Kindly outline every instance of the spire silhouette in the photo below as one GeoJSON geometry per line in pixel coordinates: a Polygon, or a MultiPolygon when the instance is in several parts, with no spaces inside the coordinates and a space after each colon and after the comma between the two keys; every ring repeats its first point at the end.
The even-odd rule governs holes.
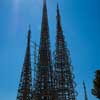
{"type": "Polygon", "coordinates": [[[61,23],[61,16],[60,15],[59,6],[57,2],[57,17],[56,15],[57,19],[57,33],[63,33],[61,23]]]}
{"type": "Polygon", "coordinates": [[[46,0],[43,0],[43,8],[42,21],[41,29],[41,33],[44,33],[45,34],[49,32],[48,20],[47,11],[46,0]]]}
{"type": "Polygon", "coordinates": [[[74,86],[74,82],[73,78],[72,69],[71,71],[72,67],[71,65],[69,51],[65,44],[65,41],[62,29],[61,22],[61,18],[58,3],[57,5],[57,14],[56,18],[57,22],[57,26],[56,41],[56,47],[55,62],[55,68],[56,84],[56,88],[58,92],[58,99],[56,100],[76,100],[74,86]]]}
{"type": "Polygon", "coordinates": [[[23,66],[22,70],[21,77],[18,90],[17,99],[15,100],[31,100],[31,94],[32,90],[31,92],[32,86],[32,77],[31,68],[31,64],[30,49],[30,42],[31,34],[31,30],[29,29],[28,31],[27,44],[26,52],[23,66]]]}
{"type": "Polygon", "coordinates": [[[48,20],[47,11],[46,0],[43,0],[43,11],[42,20],[41,31],[40,44],[39,55],[40,53],[39,59],[40,57],[39,61],[41,62],[38,62],[42,64],[40,65],[47,66],[50,64],[51,64],[51,57],[50,52],[51,54],[50,47],[49,34],[48,20]]]}
{"type": "Polygon", "coordinates": [[[36,100],[55,100],[55,98],[52,79],[52,68],[51,53],[50,46],[49,33],[48,20],[47,11],[46,0],[43,0],[43,12],[42,19],[41,32],[40,41],[39,54],[38,61],[37,70],[36,83],[33,100],[35,99],[36,100]]]}

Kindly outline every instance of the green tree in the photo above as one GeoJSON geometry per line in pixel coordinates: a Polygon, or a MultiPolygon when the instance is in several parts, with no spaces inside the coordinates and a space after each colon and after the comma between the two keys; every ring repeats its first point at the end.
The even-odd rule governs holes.
{"type": "Polygon", "coordinates": [[[95,79],[93,81],[94,86],[92,90],[92,93],[95,97],[96,95],[96,98],[100,99],[100,70],[96,70],[95,75],[95,79]]]}

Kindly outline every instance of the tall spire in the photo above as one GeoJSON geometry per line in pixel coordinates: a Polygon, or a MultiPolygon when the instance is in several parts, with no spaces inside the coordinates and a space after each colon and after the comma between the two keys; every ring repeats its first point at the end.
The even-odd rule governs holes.
{"type": "Polygon", "coordinates": [[[43,0],[43,11],[42,20],[41,33],[45,33],[44,34],[49,32],[48,24],[48,20],[47,11],[46,0],[43,0]]]}
{"type": "Polygon", "coordinates": [[[32,80],[31,65],[30,50],[30,43],[31,31],[30,28],[28,32],[27,43],[26,53],[25,57],[22,71],[21,76],[20,82],[19,85],[18,92],[16,100],[31,100],[31,94],[32,90],[31,92],[32,86],[32,80]]]}
{"type": "Polygon", "coordinates": [[[56,83],[56,87],[58,91],[58,100],[76,100],[74,87],[74,83],[72,71],[72,67],[71,65],[69,51],[65,44],[65,41],[63,33],[61,24],[61,20],[59,8],[58,3],[57,6],[57,17],[56,15],[57,23],[57,27],[56,42],[56,47],[55,62],[55,69],[56,83]]]}
{"type": "Polygon", "coordinates": [[[59,8],[58,2],[57,4],[57,31],[58,33],[62,33],[63,32],[62,29],[61,22],[61,18],[59,8]]]}
{"type": "Polygon", "coordinates": [[[83,80],[83,85],[85,98],[84,100],[88,100],[86,88],[85,83],[83,80]]]}
{"type": "Polygon", "coordinates": [[[42,18],[41,33],[40,40],[39,55],[37,68],[36,83],[34,94],[34,96],[35,100],[54,100],[54,95],[52,83],[52,69],[51,54],[50,45],[49,34],[48,19],[47,13],[46,0],[43,0],[43,13],[42,18]]]}
{"type": "Polygon", "coordinates": [[[42,20],[41,31],[40,44],[40,49],[39,50],[40,54],[39,52],[40,56],[39,58],[40,58],[39,62],[40,61],[39,63],[41,63],[41,65],[45,66],[43,65],[48,66],[50,63],[51,65],[51,57],[50,52],[51,54],[50,47],[49,34],[49,29],[48,22],[47,9],[46,4],[46,0],[43,0],[43,11],[42,20]]]}

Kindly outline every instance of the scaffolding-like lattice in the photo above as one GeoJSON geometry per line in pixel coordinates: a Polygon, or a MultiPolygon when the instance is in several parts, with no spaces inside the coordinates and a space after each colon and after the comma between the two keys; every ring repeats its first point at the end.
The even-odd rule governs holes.
{"type": "Polygon", "coordinates": [[[76,100],[75,95],[75,89],[74,91],[75,86],[73,78],[72,67],[70,57],[68,48],[66,47],[63,33],[62,29],[61,24],[60,14],[58,4],[57,6],[57,31],[56,40],[56,44],[55,59],[55,66],[54,64],[55,70],[55,79],[56,83],[55,87],[57,91],[58,95],[58,99],[56,100],[76,100]]]}
{"type": "Polygon", "coordinates": [[[31,64],[31,59],[30,54],[31,56],[30,51],[30,41],[31,31],[29,28],[28,34],[27,45],[25,58],[22,71],[21,76],[20,82],[19,85],[18,92],[16,100],[31,100],[32,85],[32,79],[31,64]]]}

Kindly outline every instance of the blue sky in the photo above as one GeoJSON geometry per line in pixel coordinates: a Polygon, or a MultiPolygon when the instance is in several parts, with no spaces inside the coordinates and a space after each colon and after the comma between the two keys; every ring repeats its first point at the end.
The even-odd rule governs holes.
{"type": "MultiPolygon", "coordinates": [[[[77,100],[84,100],[83,86],[82,85],[83,80],[85,81],[87,88],[88,96],[89,100],[96,100],[96,98],[95,97],[91,95],[91,90],[93,86],[92,81],[94,78],[94,73],[96,69],[100,69],[100,8],[99,3],[100,5],[100,0],[53,0],[47,0],[48,11],[49,23],[50,32],[50,36],[52,51],[54,50],[55,46],[56,24],[56,7],[57,1],[59,2],[60,9],[64,34],[70,51],[72,63],[74,69],[73,72],[75,75],[75,81],[77,85],[76,89],[79,95],[78,94],[77,100]]],[[[27,35],[28,25],[31,24],[32,36],[32,40],[37,42],[39,45],[40,33],[41,22],[42,8],[42,0],[0,0],[0,68],[1,66],[0,73],[0,96],[1,100],[15,100],[16,98],[19,81],[22,67],[24,59],[26,46],[27,35]]]]}

